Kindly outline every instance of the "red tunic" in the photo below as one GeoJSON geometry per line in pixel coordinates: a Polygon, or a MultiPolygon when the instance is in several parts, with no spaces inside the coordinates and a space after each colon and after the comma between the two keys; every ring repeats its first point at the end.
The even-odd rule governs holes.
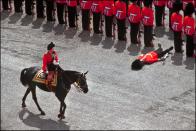
{"type": "Polygon", "coordinates": [[[113,0],[105,0],[103,6],[103,12],[105,16],[110,16],[115,15],[115,11],[114,2],[113,0]]]}
{"type": "Polygon", "coordinates": [[[56,0],[56,3],[65,4],[67,1],[68,0],[56,0]]]}
{"type": "Polygon", "coordinates": [[[92,0],[82,0],[80,1],[81,9],[85,10],[89,10],[90,9],[92,4],[92,0]]]}
{"type": "Polygon", "coordinates": [[[166,4],[166,0],[154,0],[153,2],[155,6],[165,6],[166,4]]]}
{"type": "Polygon", "coordinates": [[[102,13],[103,11],[103,4],[102,0],[92,0],[93,2],[91,6],[91,11],[95,13],[102,13]]]}
{"type": "Polygon", "coordinates": [[[141,14],[142,14],[142,21],[145,26],[153,26],[154,22],[154,13],[152,9],[147,7],[143,7],[141,14]]]}
{"type": "Polygon", "coordinates": [[[183,10],[185,10],[186,5],[189,3],[193,3],[194,6],[194,0],[182,0],[183,4],[183,10]]]}
{"type": "Polygon", "coordinates": [[[194,18],[189,16],[185,16],[183,25],[184,27],[184,31],[186,35],[194,35],[195,31],[195,22],[194,18]]]}
{"type": "Polygon", "coordinates": [[[130,23],[139,23],[141,19],[141,10],[139,6],[133,3],[129,5],[128,10],[128,15],[129,17],[128,18],[130,23]]]}
{"type": "Polygon", "coordinates": [[[171,25],[173,30],[178,32],[181,31],[182,31],[182,26],[183,22],[182,15],[178,13],[174,12],[173,14],[172,12],[171,19],[171,25]]]}
{"type": "Polygon", "coordinates": [[[115,9],[115,15],[117,19],[122,20],[126,18],[126,3],[122,1],[116,1],[115,3],[115,7],[116,11],[115,9]]]}
{"type": "Polygon", "coordinates": [[[77,0],[67,0],[67,4],[68,6],[73,7],[77,6],[77,0]]]}
{"type": "Polygon", "coordinates": [[[43,61],[42,65],[42,69],[45,73],[47,69],[47,65],[52,63],[54,59],[57,63],[58,61],[58,56],[56,52],[54,51],[53,50],[53,54],[51,54],[48,52],[46,52],[43,56],[42,61],[43,61]]]}
{"type": "Polygon", "coordinates": [[[138,55],[138,59],[141,61],[145,61],[143,62],[150,64],[158,61],[158,54],[154,51],[152,51],[146,54],[141,54],[139,57],[138,55]]]}

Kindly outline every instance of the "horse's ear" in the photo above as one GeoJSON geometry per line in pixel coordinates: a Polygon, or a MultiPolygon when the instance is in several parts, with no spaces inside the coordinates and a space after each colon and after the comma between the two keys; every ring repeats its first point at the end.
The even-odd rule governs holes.
{"type": "Polygon", "coordinates": [[[89,72],[88,71],[83,74],[85,75],[89,72]]]}

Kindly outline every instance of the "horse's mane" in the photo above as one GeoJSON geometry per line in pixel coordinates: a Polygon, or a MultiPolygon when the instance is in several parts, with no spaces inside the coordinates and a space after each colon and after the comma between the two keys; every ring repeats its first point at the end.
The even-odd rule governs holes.
{"type": "Polygon", "coordinates": [[[80,75],[81,73],[77,71],[69,70],[64,70],[64,73],[69,74],[71,74],[80,75]]]}

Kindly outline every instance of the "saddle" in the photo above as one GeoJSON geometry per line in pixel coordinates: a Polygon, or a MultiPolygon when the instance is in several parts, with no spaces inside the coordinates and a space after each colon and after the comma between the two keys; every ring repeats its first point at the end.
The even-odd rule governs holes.
{"type": "Polygon", "coordinates": [[[56,86],[57,86],[57,71],[55,71],[54,76],[51,82],[50,83],[49,87],[48,84],[47,78],[46,74],[42,71],[44,70],[39,70],[35,75],[32,81],[39,83],[45,84],[50,90],[54,91],[56,86]]]}

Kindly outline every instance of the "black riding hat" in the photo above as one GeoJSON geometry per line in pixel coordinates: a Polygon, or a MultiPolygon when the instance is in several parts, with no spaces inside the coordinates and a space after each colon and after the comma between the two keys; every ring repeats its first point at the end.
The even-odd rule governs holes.
{"type": "Polygon", "coordinates": [[[50,50],[54,47],[55,47],[55,45],[52,41],[49,45],[48,43],[47,49],[50,50]]]}
{"type": "Polygon", "coordinates": [[[142,69],[143,65],[144,66],[143,62],[142,62],[138,59],[137,59],[134,61],[133,62],[131,66],[132,70],[138,70],[142,69]]]}

